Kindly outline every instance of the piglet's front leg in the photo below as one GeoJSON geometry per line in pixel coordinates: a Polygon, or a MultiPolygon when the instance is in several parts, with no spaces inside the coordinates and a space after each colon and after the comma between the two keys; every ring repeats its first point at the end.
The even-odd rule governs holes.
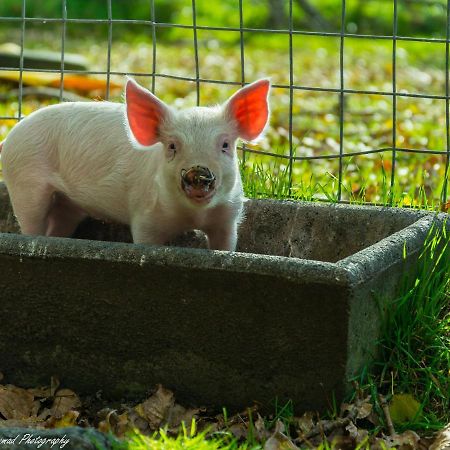
{"type": "Polygon", "coordinates": [[[226,225],[212,229],[204,230],[207,235],[209,243],[209,249],[216,250],[235,251],[237,243],[237,226],[234,224],[226,225]]]}
{"type": "Polygon", "coordinates": [[[148,219],[148,217],[144,215],[138,216],[133,219],[130,227],[132,235],[133,242],[138,244],[141,243],[153,245],[164,245],[168,241],[171,236],[167,231],[167,227],[159,226],[148,219]]]}
{"type": "Polygon", "coordinates": [[[211,211],[210,222],[205,226],[203,230],[207,235],[209,243],[209,248],[213,250],[218,250],[235,251],[238,237],[238,224],[241,216],[242,202],[236,203],[234,208],[232,208],[221,206],[211,211]]]}

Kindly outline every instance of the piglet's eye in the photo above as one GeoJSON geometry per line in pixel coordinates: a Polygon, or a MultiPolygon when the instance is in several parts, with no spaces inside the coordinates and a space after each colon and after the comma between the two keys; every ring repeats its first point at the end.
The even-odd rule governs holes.
{"type": "Polygon", "coordinates": [[[222,145],[222,147],[223,151],[227,151],[229,148],[230,147],[228,142],[226,141],[224,141],[222,145]]]}
{"type": "Polygon", "coordinates": [[[176,144],[174,143],[170,143],[169,145],[169,149],[174,151],[175,149],[176,151],[176,144]]]}

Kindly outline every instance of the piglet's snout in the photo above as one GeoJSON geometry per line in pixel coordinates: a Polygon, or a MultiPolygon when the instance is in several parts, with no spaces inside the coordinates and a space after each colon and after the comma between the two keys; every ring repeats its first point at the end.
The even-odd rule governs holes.
{"type": "Polygon", "coordinates": [[[201,166],[194,166],[187,170],[182,168],[181,173],[181,184],[183,189],[188,197],[195,200],[203,200],[211,197],[215,187],[216,178],[213,172],[209,168],[201,166]]]}

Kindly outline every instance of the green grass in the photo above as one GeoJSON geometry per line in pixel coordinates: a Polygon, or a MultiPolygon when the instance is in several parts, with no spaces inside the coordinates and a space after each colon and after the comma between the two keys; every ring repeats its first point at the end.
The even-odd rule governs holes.
{"type": "MultiPolygon", "coordinates": [[[[380,422],[378,426],[371,426],[369,431],[374,434],[387,429],[382,408],[378,399],[381,393],[389,401],[393,396],[404,393],[409,394],[420,404],[419,411],[414,417],[394,423],[397,432],[413,429],[423,434],[442,429],[450,420],[450,406],[448,400],[450,393],[450,238],[445,230],[436,227],[430,232],[419,259],[419,268],[414,280],[405,280],[405,286],[386,312],[382,338],[380,342],[381,354],[371,366],[364,369],[358,378],[359,386],[367,395],[371,394],[380,422]]],[[[263,445],[256,440],[251,432],[245,442],[239,442],[226,432],[219,435],[207,438],[204,432],[196,433],[194,428],[188,431],[184,427],[177,437],[170,436],[163,431],[151,437],[134,434],[126,445],[133,450],[155,449],[174,450],[189,448],[216,450],[262,449],[263,445]]],[[[286,167],[272,167],[272,171],[264,172],[261,166],[242,167],[246,192],[254,197],[268,197],[282,199],[289,195],[288,174],[286,167]]],[[[267,429],[272,429],[277,421],[283,422],[287,431],[294,420],[294,409],[291,401],[281,405],[275,402],[273,418],[265,420],[267,429]]],[[[293,198],[310,199],[318,192],[310,184],[304,191],[296,192],[293,198]]],[[[338,417],[340,405],[332,405],[327,418],[332,419],[338,417]]],[[[335,446],[325,441],[316,450],[337,450],[335,446]]],[[[358,448],[362,450],[370,449],[369,443],[362,443],[358,448]]]]}
{"type": "MultiPolygon", "coordinates": [[[[196,427],[194,422],[189,432],[184,425],[177,436],[169,436],[165,430],[161,430],[152,436],[145,436],[137,432],[131,434],[125,439],[119,443],[112,444],[113,450],[183,450],[187,449],[204,450],[263,450],[265,442],[259,443],[250,438],[244,442],[239,442],[230,434],[222,433],[222,436],[208,436],[207,431],[197,432],[191,430],[196,427]]],[[[316,450],[338,450],[338,447],[325,441],[314,448],[316,450]]],[[[370,445],[364,442],[357,446],[355,450],[370,450],[370,445]]],[[[279,447],[289,449],[290,447],[279,447]]],[[[302,448],[312,448],[310,446],[302,448]]]]}
{"type": "MultiPolygon", "coordinates": [[[[384,323],[383,337],[380,343],[382,354],[370,370],[362,373],[360,383],[376,397],[378,393],[390,395],[401,393],[410,393],[420,402],[420,414],[411,421],[399,424],[399,431],[410,428],[421,430],[441,428],[450,421],[450,405],[448,401],[450,397],[450,236],[443,230],[433,229],[419,258],[419,270],[414,281],[405,280],[405,286],[414,285],[409,289],[404,288],[399,297],[392,302],[384,323]]],[[[289,191],[289,173],[287,167],[272,165],[268,171],[262,166],[258,164],[250,166],[246,164],[242,170],[246,194],[252,197],[268,197],[282,199],[288,197],[301,200],[310,200],[327,191],[328,186],[307,184],[297,191],[289,191]]],[[[381,186],[383,203],[388,205],[391,198],[387,176],[381,186]]],[[[393,192],[393,204],[397,206],[405,206],[405,193],[393,192]]],[[[418,206],[428,208],[433,206],[427,198],[423,191],[418,206]]],[[[365,200],[363,196],[351,196],[351,203],[360,203],[365,200]]],[[[327,195],[326,200],[331,201],[335,200],[327,195]]],[[[329,183],[337,181],[332,177],[329,183]]]]}
{"type": "Polygon", "coordinates": [[[405,393],[410,394],[419,402],[420,408],[417,414],[409,419],[396,424],[399,430],[409,429],[426,430],[440,429],[450,421],[450,405],[448,400],[450,396],[450,236],[443,230],[436,229],[430,234],[419,260],[419,270],[412,288],[403,292],[391,305],[385,319],[383,337],[380,343],[382,354],[369,373],[363,374],[361,382],[374,393],[380,392],[389,396],[405,393]]]}
{"type": "MultiPolygon", "coordinates": [[[[418,154],[397,152],[395,163],[395,184],[391,193],[390,182],[394,164],[392,152],[393,104],[390,95],[366,94],[345,94],[343,150],[348,153],[384,148],[382,153],[345,157],[342,168],[342,199],[346,201],[363,201],[384,204],[391,202],[405,206],[438,207],[443,194],[446,171],[446,155],[418,154]]],[[[277,157],[248,153],[246,158],[247,173],[255,170],[266,179],[258,182],[274,186],[274,179],[287,170],[292,186],[288,193],[307,199],[337,200],[339,169],[338,158],[294,161],[291,169],[287,169],[289,153],[289,89],[273,88],[271,94],[271,120],[265,136],[255,145],[248,145],[252,149],[275,153],[277,157]]],[[[293,157],[317,157],[340,154],[339,97],[337,93],[295,90],[293,94],[292,125],[293,157]]],[[[446,151],[445,100],[400,97],[397,97],[396,145],[400,147],[446,151]]],[[[445,95],[445,45],[438,43],[423,43],[399,41],[397,47],[397,91],[437,95],[445,95]]],[[[346,38],[344,52],[345,76],[345,88],[392,92],[392,44],[381,40],[346,38]]],[[[308,87],[339,88],[339,37],[294,36],[293,60],[294,83],[308,87]]],[[[289,85],[289,49],[287,36],[263,34],[245,42],[246,81],[251,81],[263,76],[269,76],[274,84],[289,85]]],[[[198,51],[200,78],[241,82],[240,47],[229,43],[229,32],[203,30],[198,34],[199,44],[198,51]]],[[[138,33],[127,41],[122,38],[130,33],[119,24],[114,24],[112,36],[111,71],[149,73],[153,63],[153,48],[148,28],[135,26],[138,33]]],[[[157,40],[156,71],[170,75],[196,78],[195,57],[190,30],[178,29],[176,37],[157,40]]],[[[83,54],[89,60],[91,69],[105,72],[107,65],[107,29],[104,24],[78,24],[79,32],[89,37],[93,28],[99,28],[96,38],[75,38],[70,34],[65,43],[65,51],[83,54]]],[[[163,100],[181,107],[195,106],[197,100],[194,83],[159,76],[156,80],[156,92],[163,100]]],[[[25,41],[27,47],[61,50],[61,37],[45,24],[31,23],[27,25],[25,41]]],[[[237,88],[213,83],[200,83],[200,104],[205,105],[223,101],[237,88]]],[[[18,98],[13,86],[0,83],[0,94],[7,97],[0,102],[0,116],[16,116],[18,112],[18,98]]],[[[26,115],[47,103],[26,96],[22,112],[26,115]]],[[[0,40],[20,42],[20,29],[0,31],[0,40]]],[[[0,119],[0,139],[5,137],[16,121],[0,119]]],[[[277,196],[285,196],[286,183],[278,181],[277,196]]],[[[144,85],[151,86],[151,77],[136,77],[144,85]]],[[[120,101],[121,90],[112,92],[112,100],[120,101]]],[[[121,83],[124,77],[113,75],[111,80],[121,83]]],[[[450,182],[446,196],[450,199],[450,182]]]]}
{"type": "Polygon", "coordinates": [[[263,448],[260,445],[256,446],[252,446],[248,443],[238,444],[235,439],[228,437],[206,439],[206,432],[197,433],[190,431],[189,433],[184,426],[181,431],[176,437],[171,437],[163,430],[161,430],[153,436],[147,436],[137,433],[131,435],[123,447],[119,446],[114,450],[121,450],[124,448],[131,450],[145,450],[149,449],[156,450],[180,450],[184,449],[207,450],[248,450],[253,449],[255,450],[263,448]]]}
{"type": "MultiPolygon", "coordinates": [[[[359,376],[360,386],[376,398],[379,393],[389,396],[401,393],[411,394],[420,404],[420,414],[408,421],[396,424],[397,431],[410,428],[421,430],[438,429],[450,421],[450,314],[450,263],[449,236],[438,235],[430,238],[421,258],[422,265],[413,288],[401,293],[387,314],[381,346],[381,358],[359,376]],[[438,241],[445,247],[445,252],[437,253],[438,241]]],[[[288,155],[288,113],[289,91],[273,88],[271,96],[272,115],[269,129],[258,145],[248,147],[275,153],[280,157],[271,157],[250,153],[241,158],[241,170],[246,196],[285,199],[337,201],[339,164],[337,159],[296,161],[290,169],[284,156],[288,155]]],[[[445,174],[445,155],[398,153],[396,163],[396,183],[391,190],[392,152],[383,153],[345,158],[342,170],[342,199],[352,203],[375,202],[379,204],[437,209],[442,195],[445,174]]],[[[299,156],[320,156],[339,153],[339,95],[319,92],[295,91],[293,108],[293,154],[299,156]]],[[[372,94],[347,94],[345,98],[344,151],[349,152],[392,146],[392,101],[390,97],[372,94]]],[[[398,97],[397,102],[397,145],[414,149],[427,148],[441,150],[446,148],[445,101],[398,97]]],[[[398,89],[414,93],[442,94],[445,90],[443,44],[422,44],[398,41],[397,68],[398,89]]],[[[345,86],[354,89],[392,90],[392,59],[390,43],[345,39],[345,86]]],[[[308,86],[337,87],[339,82],[338,38],[302,36],[294,39],[294,82],[308,86]]],[[[274,83],[287,85],[289,69],[287,37],[264,35],[259,43],[257,36],[246,48],[246,79],[250,81],[262,76],[271,76],[274,83]]],[[[222,44],[227,41],[223,32],[199,33],[200,77],[240,82],[239,48],[222,44]]],[[[132,449],[156,448],[173,449],[183,448],[216,449],[259,448],[255,441],[239,444],[226,435],[217,440],[205,440],[204,435],[189,433],[184,429],[176,438],[163,433],[153,437],[133,436],[129,444],[132,449]]],[[[141,35],[128,42],[121,40],[120,25],[114,26],[111,69],[128,72],[148,72],[152,62],[152,44],[148,35],[141,35]]],[[[180,30],[176,42],[158,42],[157,70],[179,76],[196,76],[191,32],[180,30]]],[[[155,92],[169,103],[180,97],[177,106],[194,106],[196,98],[192,83],[158,77],[155,92]]],[[[106,70],[106,42],[68,38],[65,50],[86,55],[95,70],[106,70]]],[[[29,23],[27,27],[27,46],[59,50],[60,40],[51,33],[46,33],[45,25],[29,23]]],[[[235,89],[214,84],[201,84],[200,104],[211,104],[225,99],[235,89]]],[[[0,103],[0,116],[18,115],[17,94],[0,103]]],[[[25,98],[22,113],[27,114],[45,104],[32,98],[25,98]]],[[[12,129],[15,120],[0,120],[0,140],[12,129]]],[[[292,409],[279,407],[274,416],[289,423],[292,409]]],[[[18,34],[9,30],[2,40],[18,40],[18,34]]],[[[0,94],[7,94],[12,86],[0,85],[0,94]]],[[[150,86],[150,78],[142,77],[141,83],[150,86]]],[[[383,418],[380,404],[374,405],[383,418]]],[[[113,99],[121,99],[118,91],[113,99]]],[[[321,449],[331,448],[327,443],[321,449]]],[[[447,190],[450,198],[450,182],[447,190]]]]}
{"type": "MultiPolygon", "coordinates": [[[[399,430],[412,429],[424,430],[441,428],[450,421],[450,405],[448,401],[450,397],[450,236],[443,230],[433,229],[419,258],[419,270],[414,281],[405,279],[405,286],[414,286],[409,289],[404,288],[397,299],[389,303],[391,307],[387,312],[380,346],[382,350],[381,358],[367,371],[362,372],[359,382],[376,397],[378,393],[388,394],[409,393],[420,402],[420,414],[411,421],[399,424],[399,430]]],[[[266,197],[282,199],[288,197],[300,200],[310,200],[327,191],[328,186],[307,184],[297,191],[289,191],[289,173],[287,167],[272,165],[268,172],[260,165],[245,165],[242,171],[245,191],[250,197],[266,197]]],[[[381,186],[384,204],[389,204],[391,197],[387,177],[381,186]]],[[[394,206],[405,206],[405,193],[393,192],[393,202],[394,206]]],[[[415,207],[429,208],[433,206],[422,191],[420,203],[415,207]]],[[[351,196],[351,203],[362,203],[364,196],[351,196]]],[[[327,196],[326,201],[336,200],[327,196]]],[[[337,180],[330,178],[330,182],[337,180]]]]}

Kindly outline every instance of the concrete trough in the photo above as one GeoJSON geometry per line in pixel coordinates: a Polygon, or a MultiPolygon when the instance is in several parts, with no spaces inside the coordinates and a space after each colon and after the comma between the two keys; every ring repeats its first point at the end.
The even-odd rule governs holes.
{"type": "MultiPolygon", "coordinates": [[[[47,384],[52,374],[81,395],[101,391],[104,399],[142,400],[156,383],[174,390],[180,403],[236,410],[257,401],[268,408],[275,397],[280,402],[291,398],[297,410],[323,410],[329,407],[333,395],[340,401],[348,389],[348,380],[374,355],[380,324],[379,298],[392,298],[402,280],[405,267],[411,270],[433,221],[442,221],[444,216],[411,210],[282,201],[254,200],[246,203],[246,218],[240,229],[239,251],[235,253],[211,251],[200,248],[161,247],[115,242],[130,240],[127,228],[90,221],[80,226],[76,239],[67,239],[23,236],[18,234],[5,189],[1,185],[0,196],[0,368],[8,382],[26,387],[47,384]]],[[[202,238],[191,233],[177,244],[203,246],[202,238]]]]}

